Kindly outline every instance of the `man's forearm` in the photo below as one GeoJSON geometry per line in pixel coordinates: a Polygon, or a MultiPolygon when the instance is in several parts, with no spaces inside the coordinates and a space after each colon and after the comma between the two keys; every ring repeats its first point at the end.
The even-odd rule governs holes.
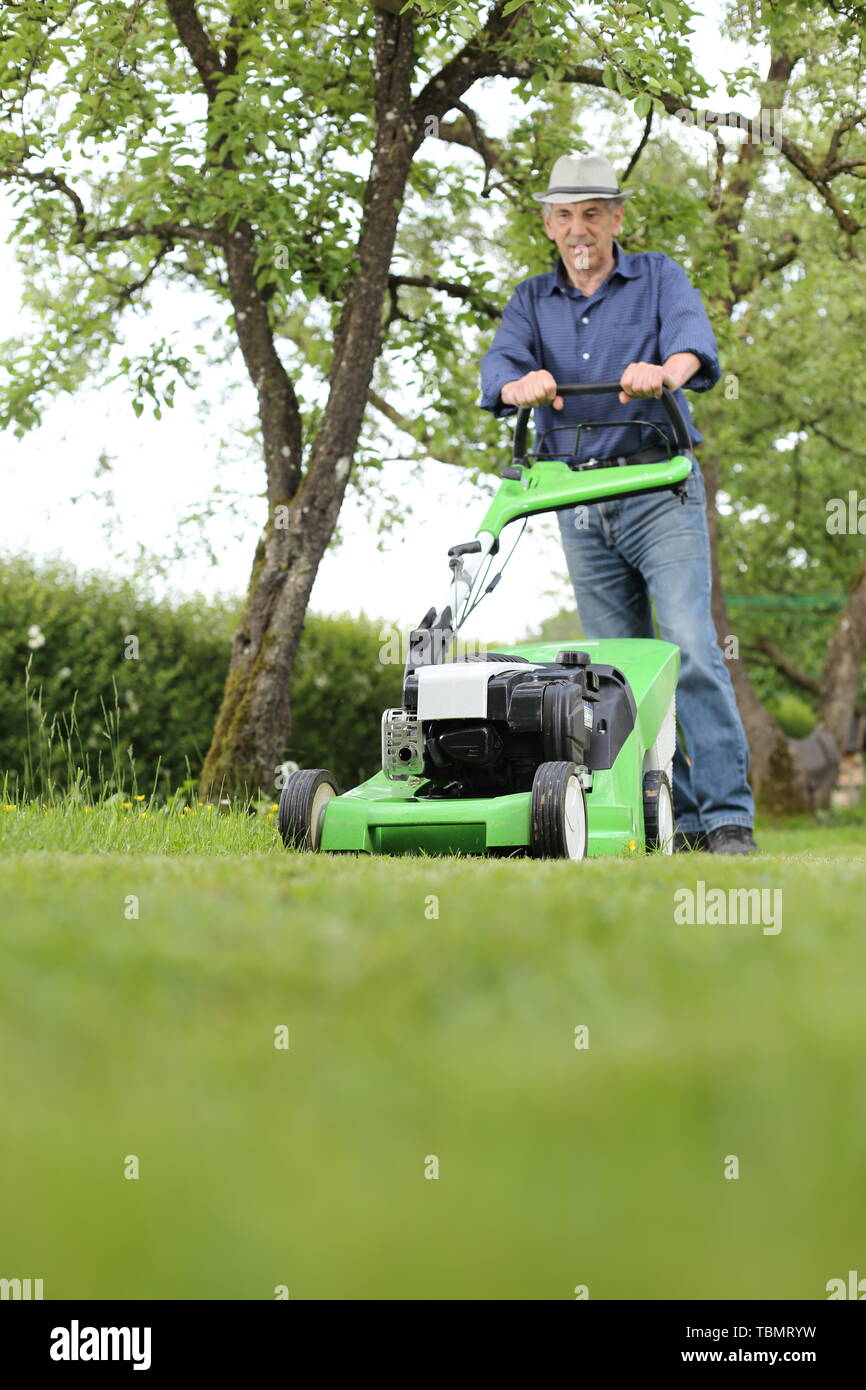
{"type": "Polygon", "coordinates": [[[674,389],[678,389],[687,383],[699,370],[701,366],[701,362],[697,355],[691,352],[680,352],[670,356],[663,365],[664,372],[674,381],[674,389]]]}

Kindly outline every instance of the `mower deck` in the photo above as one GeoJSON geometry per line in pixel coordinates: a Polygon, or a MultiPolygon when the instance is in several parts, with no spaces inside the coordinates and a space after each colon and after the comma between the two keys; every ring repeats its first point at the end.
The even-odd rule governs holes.
{"type": "MultiPolygon", "coordinates": [[[[432,783],[420,776],[396,783],[380,772],[356,788],[329,800],[322,820],[320,846],[321,851],[380,854],[425,853],[429,855],[515,853],[531,845],[530,791],[487,797],[458,797],[425,794],[435,790],[432,783]]],[[[561,650],[586,651],[594,664],[613,666],[624,672],[637,706],[634,727],[622,743],[611,766],[591,768],[585,784],[588,819],[588,856],[618,855],[642,852],[645,846],[643,807],[643,776],[647,768],[667,764],[673,751],[672,709],[679,668],[679,649],[672,644],[648,639],[545,643],[503,647],[498,650],[538,663],[555,662],[561,650]]]]}

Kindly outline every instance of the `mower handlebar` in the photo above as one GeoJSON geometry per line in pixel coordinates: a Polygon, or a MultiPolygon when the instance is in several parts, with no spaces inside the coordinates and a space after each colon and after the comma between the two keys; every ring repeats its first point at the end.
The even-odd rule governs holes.
{"type": "MultiPolygon", "coordinates": [[[[679,453],[689,453],[692,445],[686,424],[678,403],[669,388],[665,386],[662,390],[662,401],[673,429],[675,445],[679,453]]],[[[618,381],[593,383],[557,384],[557,395],[562,396],[619,393],[622,388],[618,381]]],[[[512,462],[519,465],[525,463],[526,434],[531,408],[519,407],[514,428],[512,462]]]]}

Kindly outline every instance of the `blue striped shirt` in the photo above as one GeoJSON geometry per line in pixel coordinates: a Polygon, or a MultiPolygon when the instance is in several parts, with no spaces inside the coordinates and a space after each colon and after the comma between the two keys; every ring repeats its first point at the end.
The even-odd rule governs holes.
{"type": "MultiPolygon", "coordinates": [[[[570,283],[560,258],[555,269],[520,282],[505,308],[502,321],[481,367],[482,394],[480,405],[499,418],[516,412],[500,400],[501,386],[534,370],[547,369],[559,384],[618,380],[629,363],[642,361],[662,365],[673,353],[692,352],[700,359],[701,367],[687,383],[688,390],[709,390],[720,378],[716,340],[699,295],[681,266],[662,253],[627,254],[614,242],[615,267],[604,282],[588,297],[570,283]]],[[[661,442],[653,430],[636,424],[607,426],[591,422],[646,419],[660,424],[667,439],[672,441],[672,431],[662,401],[654,399],[633,400],[623,407],[615,394],[566,398],[561,412],[548,405],[535,410],[536,439],[555,427],[572,426],[567,432],[549,436],[541,448],[550,453],[567,454],[581,460],[628,454],[661,442]],[[574,425],[588,421],[576,448],[574,425]]],[[[675,394],[695,445],[703,441],[692,420],[682,389],[675,394]]]]}

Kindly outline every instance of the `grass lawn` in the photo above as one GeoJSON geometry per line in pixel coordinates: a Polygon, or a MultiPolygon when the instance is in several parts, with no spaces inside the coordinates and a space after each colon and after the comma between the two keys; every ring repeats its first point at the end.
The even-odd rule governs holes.
{"type": "Polygon", "coordinates": [[[826,1281],[866,1267],[866,1007],[866,824],[795,824],[759,832],[766,855],[750,862],[697,855],[584,863],[311,857],[284,851],[267,816],[161,813],[132,806],[0,809],[0,1121],[0,1277],[43,1278],[46,1298],[271,1299],[286,1285],[292,1298],[571,1299],[582,1284],[593,1298],[824,1298],[826,1281]],[[757,925],[691,925],[675,922],[674,893],[701,880],[709,887],[781,889],[782,930],[772,935],[757,925]],[[575,1029],[584,1025],[590,1046],[575,1048],[575,1029]],[[274,1047],[279,1027],[288,1028],[289,1048],[274,1047]],[[139,1178],[123,1176],[135,1155],[139,1178]]]}

